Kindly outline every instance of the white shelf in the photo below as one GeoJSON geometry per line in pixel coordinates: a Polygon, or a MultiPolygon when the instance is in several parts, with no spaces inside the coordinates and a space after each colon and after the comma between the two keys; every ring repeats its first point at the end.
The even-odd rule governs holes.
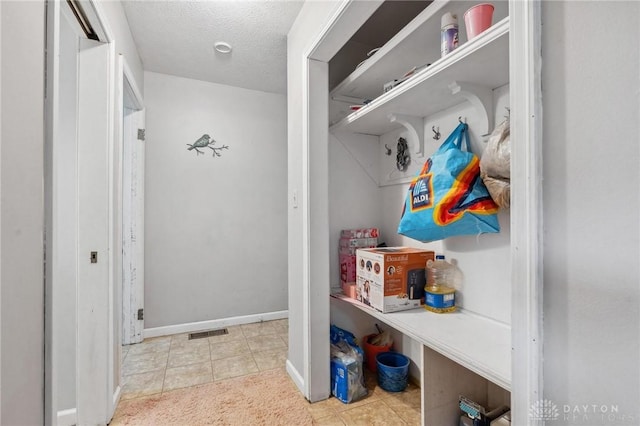
{"type": "Polygon", "coordinates": [[[438,314],[427,311],[423,308],[384,314],[339,292],[331,296],[343,303],[351,305],[372,316],[417,341],[503,388],[509,391],[511,386],[511,330],[509,326],[486,318],[462,311],[444,314],[438,314]]]}
{"type": "Polygon", "coordinates": [[[479,36],[460,47],[450,54],[438,60],[390,91],[380,96],[359,110],[352,113],[331,127],[329,131],[344,131],[376,135],[381,135],[400,127],[399,123],[389,122],[389,114],[404,114],[419,117],[426,117],[465,101],[464,97],[452,94],[449,85],[454,82],[470,83],[476,86],[493,89],[509,83],[509,18],[506,17],[479,36]]]}
{"type": "MultiPolygon", "coordinates": [[[[466,41],[466,34],[463,17],[464,12],[472,6],[483,2],[481,1],[460,1],[436,0],[431,4],[374,54],[330,92],[330,96],[345,96],[363,99],[374,99],[380,95],[384,84],[392,80],[401,78],[409,69],[429,63],[433,64],[441,58],[440,47],[441,16],[446,12],[457,14],[459,26],[459,39],[461,48],[466,41]]],[[[494,22],[498,22],[508,15],[508,2],[494,2],[494,22]]]]}

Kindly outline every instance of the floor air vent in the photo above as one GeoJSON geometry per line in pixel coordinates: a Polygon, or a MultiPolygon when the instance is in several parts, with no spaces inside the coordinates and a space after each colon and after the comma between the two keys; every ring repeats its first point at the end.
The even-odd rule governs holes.
{"type": "Polygon", "coordinates": [[[192,333],[189,334],[189,340],[205,338],[212,336],[217,336],[229,334],[227,328],[222,328],[224,329],[220,329],[204,331],[192,333]]]}

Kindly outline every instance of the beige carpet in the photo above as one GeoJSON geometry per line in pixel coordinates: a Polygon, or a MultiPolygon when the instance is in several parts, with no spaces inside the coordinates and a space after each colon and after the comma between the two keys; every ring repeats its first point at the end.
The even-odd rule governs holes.
{"type": "Polygon", "coordinates": [[[309,404],[299,392],[284,369],[277,369],[251,375],[168,392],[161,395],[123,401],[118,406],[111,425],[225,425],[236,426],[269,425],[312,425],[312,418],[307,408],[309,404]]]}

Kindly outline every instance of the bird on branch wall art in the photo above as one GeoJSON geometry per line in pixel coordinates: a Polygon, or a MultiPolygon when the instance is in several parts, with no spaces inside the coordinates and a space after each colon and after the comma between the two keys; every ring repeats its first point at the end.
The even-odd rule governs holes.
{"type": "Polygon", "coordinates": [[[217,142],[208,135],[208,134],[204,134],[192,144],[187,144],[188,148],[187,149],[188,151],[195,150],[197,156],[205,153],[198,148],[210,148],[213,152],[213,157],[221,157],[221,152],[219,151],[225,150],[230,148],[226,144],[219,147],[212,146],[217,142]]]}

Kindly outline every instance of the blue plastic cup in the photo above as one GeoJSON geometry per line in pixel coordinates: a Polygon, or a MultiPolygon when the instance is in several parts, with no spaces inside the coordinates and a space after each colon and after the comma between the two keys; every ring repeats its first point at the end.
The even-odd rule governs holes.
{"type": "Polygon", "coordinates": [[[385,352],[377,354],[376,358],[378,379],[378,383],[381,387],[383,389],[389,392],[400,392],[406,389],[408,382],[408,374],[410,361],[408,357],[396,352],[385,352]]]}

